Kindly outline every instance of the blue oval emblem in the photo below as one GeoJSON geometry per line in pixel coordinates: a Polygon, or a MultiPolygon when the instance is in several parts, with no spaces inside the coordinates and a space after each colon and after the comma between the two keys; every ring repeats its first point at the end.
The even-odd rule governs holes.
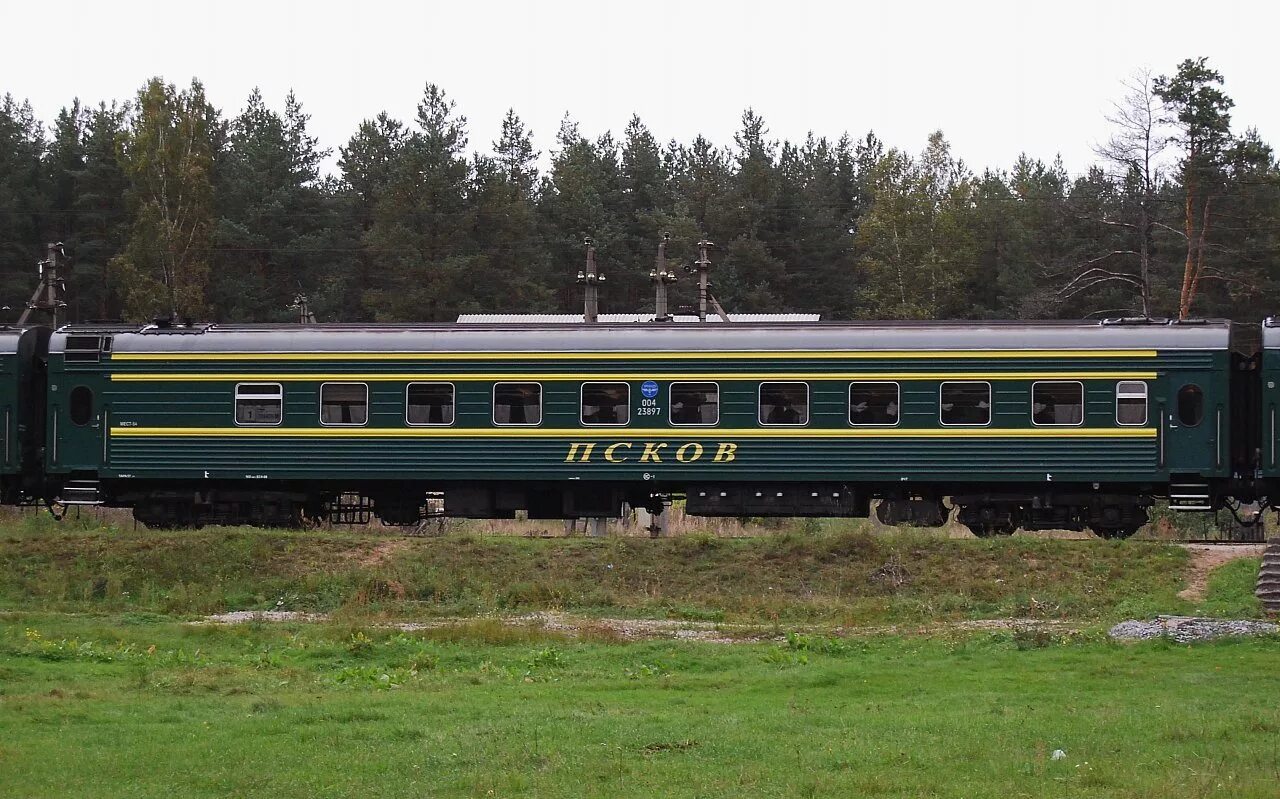
{"type": "Polygon", "coordinates": [[[657,396],[659,389],[659,385],[654,381],[650,380],[642,383],[641,390],[643,397],[652,399],[657,396]]]}

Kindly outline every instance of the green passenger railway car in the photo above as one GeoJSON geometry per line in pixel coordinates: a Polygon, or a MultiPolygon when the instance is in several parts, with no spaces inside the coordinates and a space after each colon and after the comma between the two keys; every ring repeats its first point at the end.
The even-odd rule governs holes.
{"type": "Polygon", "coordinates": [[[1191,510],[1217,507],[1244,465],[1232,446],[1233,355],[1231,323],[963,323],[692,325],[195,326],[72,326],[56,331],[51,340],[44,468],[61,499],[129,506],[144,524],[176,526],[210,523],[292,524],[369,509],[388,524],[412,524],[437,496],[450,516],[562,518],[617,515],[623,503],[654,508],[683,495],[688,513],[704,515],[866,516],[873,500],[884,523],[941,524],[955,505],[961,521],[980,534],[1043,528],[1092,529],[1104,536],[1126,536],[1143,524],[1154,497],[1191,510]]]}

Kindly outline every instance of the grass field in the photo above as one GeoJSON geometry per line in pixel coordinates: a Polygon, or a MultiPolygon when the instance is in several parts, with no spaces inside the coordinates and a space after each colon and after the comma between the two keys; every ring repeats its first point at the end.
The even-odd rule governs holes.
{"type": "Polygon", "coordinates": [[[1274,797],[1280,781],[1280,681],[1275,640],[1187,646],[1148,644],[1120,647],[1085,634],[1063,638],[1005,633],[917,638],[834,639],[796,636],[783,643],[736,645],[571,641],[534,630],[473,623],[416,635],[326,626],[191,628],[140,616],[77,618],[25,615],[7,617],[0,660],[0,794],[7,797],[636,796],[1009,796],[1274,797]]]}
{"type": "Polygon", "coordinates": [[[728,539],[697,535],[666,539],[535,539],[462,535],[436,539],[391,538],[349,533],[293,533],[221,528],[175,534],[70,525],[55,528],[37,517],[0,535],[0,607],[80,611],[146,611],[177,615],[245,609],[323,610],[359,615],[467,615],[550,610],[719,621],[858,625],[998,617],[1098,619],[1190,610],[1192,606],[1178,599],[1188,558],[1184,549],[1157,542],[1068,541],[1027,537],[963,540],[909,533],[874,535],[863,532],[728,539]]]}
{"type": "Polygon", "coordinates": [[[1103,632],[1114,619],[1164,612],[1257,616],[1250,592],[1256,557],[1219,568],[1199,604],[1177,599],[1187,563],[1185,550],[1156,543],[1069,542],[1021,538],[986,541],[844,534],[730,541],[694,536],[666,541],[533,540],[473,537],[415,540],[222,529],[180,535],[31,524],[0,531],[0,797],[426,797],[513,796],[1276,797],[1280,778],[1280,639],[1195,644],[1111,644],[1103,632]],[[498,618],[532,610],[557,610],[585,617],[665,617],[752,625],[767,641],[735,644],[621,640],[606,627],[583,626],[573,635],[498,618]],[[224,625],[188,623],[211,611],[278,608],[329,612],[330,622],[224,625]],[[983,630],[947,622],[998,617],[1059,621],[1057,626],[983,630]],[[470,616],[416,633],[388,629],[386,620],[470,616]]]}

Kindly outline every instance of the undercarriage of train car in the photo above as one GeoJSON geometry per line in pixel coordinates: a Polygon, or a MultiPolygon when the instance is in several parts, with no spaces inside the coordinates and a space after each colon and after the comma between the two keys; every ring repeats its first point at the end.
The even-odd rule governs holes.
{"type": "MultiPolygon", "coordinates": [[[[940,527],[953,520],[981,537],[1010,534],[1017,530],[1089,530],[1105,538],[1127,538],[1148,522],[1154,496],[1150,486],[1059,485],[1023,491],[990,491],[986,485],[907,489],[895,486],[830,483],[725,483],[650,487],[616,483],[481,483],[434,485],[396,481],[328,486],[305,483],[277,483],[269,487],[232,482],[202,482],[176,487],[172,484],[107,484],[93,503],[131,508],[136,519],[151,528],[190,528],[217,524],[292,528],[320,523],[364,525],[376,519],[388,526],[411,526],[430,518],[515,519],[518,515],[531,519],[617,518],[633,507],[657,513],[682,497],[687,515],[711,517],[785,517],[874,518],[888,526],[940,527]]],[[[1195,500],[1206,503],[1185,510],[1211,510],[1222,505],[1222,499],[1208,494],[1195,500]]]]}

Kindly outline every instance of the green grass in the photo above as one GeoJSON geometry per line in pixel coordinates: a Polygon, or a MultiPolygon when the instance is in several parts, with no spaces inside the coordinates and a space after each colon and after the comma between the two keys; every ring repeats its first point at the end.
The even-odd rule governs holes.
{"type": "Polygon", "coordinates": [[[1182,588],[1187,554],[1180,548],[1155,542],[1069,541],[1023,537],[963,541],[910,533],[786,533],[747,540],[694,535],[668,539],[533,539],[456,535],[438,539],[400,539],[336,532],[285,532],[230,528],[172,533],[93,528],[83,524],[50,528],[47,523],[31,520],[0,530],[0,609],[143,611],[181,616],[237,609],[291,609],[408,616],[514,613],[548,609],[582,613],[764,623],[812,623],[858,625],[992,617],[1111,619],[1191,610],[1175,593],[1182,588]]]}
{"type": "Polygon", "coordinates": [[[1157,643],[1118,647],[1088,633],[1057,637],[1011,633],[853,639],[791,636],[788,642],[744,645],[572,640],[538,630],[479,623],[417,635],[332,625],[191,627],[140,614],[87,617],[31,613],[6,616],[0,634],[0,797],[44,797],[604,796],[619,797],[817,796],[974,797],[1274,797],[1280,778],[1279,641],[1226,642],[1188,647],[1157,643]]]}
{"type": "Polygon", "coordinates": [[[904,797],[1274,797],[1280,780],[1279,638],[1188,646],[1159,642],[1120,646],[1100,632],[1114,619],[1180,612],[1257,616],[1252,590],[1258,559],[1235,561],[1214,573],[1199,608],[1180,600],[1188,554],[1163,543],[1013,539],[955,540],[910,533],[821,532],[737,540],[695,535],[672,539],[544,540],[463,535],[427,540],[231,528],[162,534],[98,525],[88,518],[57,526],[32,515],[0,526],[0,797],[558,797],[881,796],[904,797]],[[613,616],[647,616],[748,623],[780,635],[775,642],[725,645],[667,641],[623,642],[609,626],[584,623],[577,637],[485,616],[413,634],[378,626],[387,619],[515,614],[544,609],[613,616]],[[308,624],[191,625],[182,621],[218,610],[276,608],[331,611],[331,622],[308,624]],[[1069,620],[1080,631],[965,632],[937,621],[1003,616],[1069,620]],[[822,629],[927,622],[928,634],[831,636],[822,629]]]}

